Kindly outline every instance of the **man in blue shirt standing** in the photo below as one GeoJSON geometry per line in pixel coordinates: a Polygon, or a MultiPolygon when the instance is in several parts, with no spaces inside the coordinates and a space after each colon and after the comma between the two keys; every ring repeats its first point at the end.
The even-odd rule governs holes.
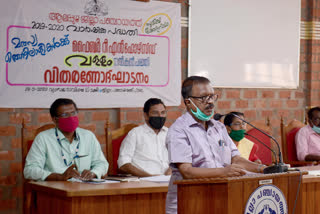
{"type": "Polygon", "coordinates": [[[108,164],[101,150],[101,146],[95,136],[91,131],[79,128],[78,110],[76,104],[70,99],[61,98],[56,100],[50,107],[50,112],[52,119],[56,126],[56,127],[42,132],[37,135],[27,156],[24,171],[24,175],[26,179],[41,180],[59,180],[63,181],[72,178],[76,178],[84,180],[89,180],[95,178],[99,178],[108,172],[108,164]]]}

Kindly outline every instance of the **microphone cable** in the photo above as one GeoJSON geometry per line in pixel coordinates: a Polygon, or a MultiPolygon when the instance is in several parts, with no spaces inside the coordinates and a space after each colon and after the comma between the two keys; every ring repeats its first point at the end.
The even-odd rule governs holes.
{"type": "Polygon", "coordinates": [[[300,173],[298,187],[295,200],[292,213],[293,214],[295,213],[295,211],[298,199],[300,189],[302,180],[302,171],[300,169],[294,168],[289,168],[288,171],[298,171],[300,173]]]}

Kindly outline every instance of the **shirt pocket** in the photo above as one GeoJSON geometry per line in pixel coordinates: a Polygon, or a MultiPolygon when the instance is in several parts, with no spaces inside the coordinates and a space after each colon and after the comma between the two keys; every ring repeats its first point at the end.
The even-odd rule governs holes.
{"type": "Polygon", "coordinates": [[[91,170],[91,158],[90,156],[86,156],[86,157],[77,158],[76,157],[75,162],[77,166],[79,171],[81,172],[86,169],[89,170],[91,170]]]}
{"type": "Polygon", "coordinates": [[[220,154],[221,154],[220,156],[221,160],[223,163],[223,165],[227,165],[231,164],[231,151],[229,147],[227,146],[220,146],[220,154]]]}

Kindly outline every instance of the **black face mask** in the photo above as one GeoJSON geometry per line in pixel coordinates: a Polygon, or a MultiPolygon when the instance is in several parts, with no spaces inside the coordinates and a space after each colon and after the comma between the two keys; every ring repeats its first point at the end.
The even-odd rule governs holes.
{"type": "Polygon", "coordinates": [[[166,117],[149,117],[149,121],[148,121],[151,127],[155,129],[161,129],[163,127],[166,120],[166,117]]]}

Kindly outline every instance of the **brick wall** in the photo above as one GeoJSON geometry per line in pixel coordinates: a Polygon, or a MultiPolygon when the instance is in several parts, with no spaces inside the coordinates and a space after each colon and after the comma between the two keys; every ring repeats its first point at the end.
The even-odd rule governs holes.
{"type": "MultiPolygon", "coordinates": [[[[281,115],[286,121],[294,118],[304,121],[305,106],[311,106],[320,105],[320,40],[314,40],[307,38],[301,40],[300,75],[300,81],[299,88],[295,90],[263,89],[216,89],[220,96],[216,106],[216,112],[225,113],[234,110],[241,111],[245,113],[248,120],[260,120],[265,121],[269,116],[273,129],[273,135],[279,139],[280,133],[279,127],[281,115]]],[[[0,109],[0,213],[22,213],[22,171],[21,148],[21,134],[20,134],[22,118],[24,119],[28,127],[33,128],[51,122],[48,109],[0,109]]],[[[143,114],[141,109],[131,108],[121,108],[119,109],[85,109],[80,111],[80,116],[81,126],[89,129],[95,132],[102,146],[105,151],[104,124],[108,118],[111,123],[111,127],[115,128],[127,123],[143,123],[143,114]]],[[[302,0],[302,15],[301,20],[306,22],[315,21],[320,21],[320,0],[308,1],[310,0],[302,0]]],[[[181,72],[182,79],[185,79],[187,75],[187,50],[188,28],[182,27],[181,72]]],[[[177,107],[168,107],[168,117],[166,126],[170,126],[184,111],[184,103],[177,107]]],[[[169,1],[181,3],[182,11],[182,17],[188,17],[188,9],[184,0],[169,1]]]]}
{"type": "MultiPolygon", "coordinates": [[[[0,213],[22,213],[22,169],[21,146],[21,129],[22,119],[24,119],[27,129],[36,128],[40,126],[51,122],[51,118],[47,109],[0,109],[0,213]]],[[[93,131],[101,144],[103,150],[105,153],[105,139],[104,128],[107,118],[111,123],[111,127],[115,128],[117,125],[117,117],[119,110],[117,109],[103,109],[97,110],[87,109],[83,109],[79,111],[80,126],[93,131]]]]}

